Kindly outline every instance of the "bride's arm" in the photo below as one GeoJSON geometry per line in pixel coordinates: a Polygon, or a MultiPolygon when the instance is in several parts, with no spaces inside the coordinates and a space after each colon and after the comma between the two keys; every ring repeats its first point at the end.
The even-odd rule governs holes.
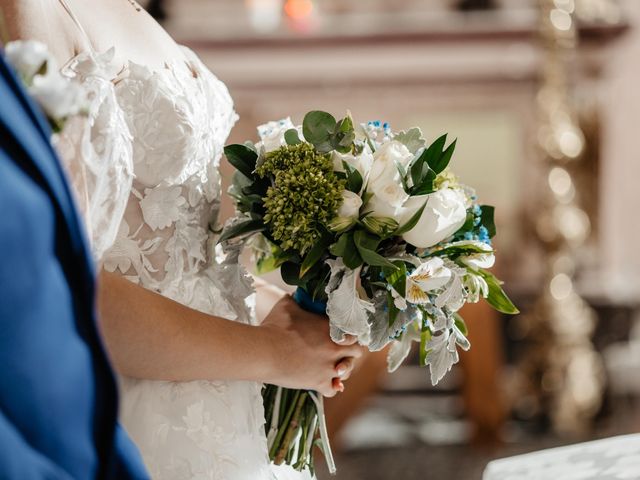
{"type": "Polygon", "coordinates": [[[337,345],[330,340],[327,319],[301,310],[289,296],[281,297],[260,326],[252,326],[201,313],[136,285],[117,275],[104,272],[100,276],[98,302],[103,336],[116,369],[126,375],[139,378],[182,381],[205,379],[255,380],[295,388],[315,389],[329,397],[342,388],[342,384],[331,380],[338,375],[337,369],[347,368],[341,377],[348,377],[353,362],[342,360],[346,357],[358,357],[363,353],[357,345],[337,345]]]}

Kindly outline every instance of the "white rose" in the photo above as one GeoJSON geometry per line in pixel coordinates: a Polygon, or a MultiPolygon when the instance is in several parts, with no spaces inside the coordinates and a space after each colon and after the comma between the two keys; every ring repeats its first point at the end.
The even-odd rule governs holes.
{"type": "Polygon", "coordinates": [[[341,205],[337,213],[338,216],[342,218],[354,219],[359,216],[360,207],[362,206],[362,198],[357,194],[348,190],[344,190],[342,194],[343,200],[341,205]]]}
{"type": "Polygon", "coordinates": [[[287,144],[286,143],[284,135],[287,130],[293,129],[297,129],[299,138],[302,139],[301,128],[295,126],[292,122],[290,117],[277,121],[272,121],[262,125],[258,126],[258,133],[261,141],[258,145],[258,149],[262,145],[265,149],[266,153],[275,150],[287,144]]]}
{"type": "Polygon", "coordinates": [[[410,197],[402,211],[401,226],[405,223],[427,202],[426,206],[416,226],[408,232],[403,235],[404,240],[413,245],[420,248],[426,248],[434,245],[445,239],[457,231],[466,222],[466,196],[462,190],[446,188],[426,195],[410,197]]]}
{"type": "Polygon", "coordinates": [[[7,44],[5,50],[6,59],[21,76],[29,83],[33,77],[42,67],[46,62],[49,71],[53,70],[57,70],[56,65],[47,48],[43,43],[32,40],[23,41],[17,40],[7,44]]]}
{"type": "Polygon", "coordinates": [[[82,88],[77,84],[73,83],[68,79],[64,77],[55,70],[44,75],[36,75],[33,79],[33,84],[29,87],[29,91],[41,107],[50,118],[57,120],[63,119],[70,116],[78,114],[84,103],[84,97],[82,88]]]}
{"type": "Polygon", "coordinates": [[[373,155],[373,159],[367,185],[367,191],[374,194],[367,205],[367,211],[372,211],[375,216],[388,217],[398,220],[402,213],[402,208],[409,198],[408,194],[404,190],[400,174],[398,170],[398,164],[406,169],[413,158],[413,154],[401,142],[391,141],[382,145],[373,155]]]}
{"type": "Polygon", "coordinates": [[[343,172],[345,171],[343,163],[344,162],[356,169],[361,175],[364,181],[366,181],[373,162],[373,156],[367,146],[360,155],[355,156],[351,154],[343,154],[334,150],[332,153],[333,169],[337,172],[343,172]]]}

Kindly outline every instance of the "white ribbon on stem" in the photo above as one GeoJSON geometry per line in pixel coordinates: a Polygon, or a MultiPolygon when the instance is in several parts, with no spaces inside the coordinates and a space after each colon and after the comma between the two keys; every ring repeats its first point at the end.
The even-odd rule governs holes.
{"type": "Polygon", "coordinates": [[[309,395],[315,404],[318,412],[319,426],[320,436],[323,452],[327,465],[329,473],[332,475],[336,475],[336,467],[331,448],[328,435],[322,395],[309,391],[309,395]]]}

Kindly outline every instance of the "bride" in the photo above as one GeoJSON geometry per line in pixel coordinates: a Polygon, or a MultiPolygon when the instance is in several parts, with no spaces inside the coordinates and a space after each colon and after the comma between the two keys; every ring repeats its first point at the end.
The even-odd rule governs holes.
{"type": "Polygon", "coordinates": [[[153,479],[303,479],[311,475],[269,465],[260,390],[262,381],[293,388],[314,389],[329,397],[340,391],[361,351],[350,338],[342,346],[330,342],[326,320],[305,312],[275,287],[259,283],[254,297],[251,282],[238,263],[238,245],[217,246],[210,227],[220,202],[220,176],[218,167],[225,139],[237,118],[227,89],[188,48],[181,47],[133,0],[0,0],[12,37],[39,40],[46,44],[61,64],[63,73],[81,81],[91,96],[88,116],[69,123],[57,142],[86,221],[94,254],[102,268],[98,303],[105,342],[121,380],[121,421],[140,450],[153,479]]]}

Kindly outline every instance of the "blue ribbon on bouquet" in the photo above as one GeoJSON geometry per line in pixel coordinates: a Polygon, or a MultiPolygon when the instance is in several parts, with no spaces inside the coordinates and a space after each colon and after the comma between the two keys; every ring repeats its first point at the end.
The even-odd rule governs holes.
{"type": "MultiPolygon", "coordinates": [[[[329,473],[333,475],[336,473],[336,467],[329,440],[324,409],[323,396],[316,392],[309,391],[309,396],[315,404],[318,412],[320,438],[323,452],[327,465],[329,473]]],[[[326,302],[314,300],[308,292],[302,288],[298,287],[294,293],[293,298],[300,307],[309,312],[322,315],[325,315],[327,306],[326,302]]]]}

